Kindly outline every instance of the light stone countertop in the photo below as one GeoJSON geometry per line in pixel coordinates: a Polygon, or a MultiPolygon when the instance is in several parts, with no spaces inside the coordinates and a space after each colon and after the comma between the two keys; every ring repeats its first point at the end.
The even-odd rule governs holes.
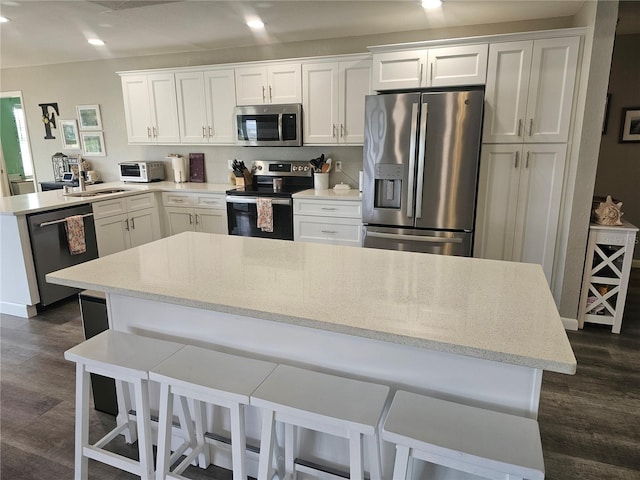
{"type": "MultiPolygon", "coordinates": [[[[87,186],[87,191],[120,188],[127,189],[123,192],[104,195],[94,197],[78,197],[64,196],[62,189],[0,198],[0,215],[22,215],[61,208],[91,203],[107,199],[122,197],[144,192],[164,191],[194,193],[222,193],[233,188],[232,184],[194,183],[182,183],[178,184],[168,181],[161,182],[139,183],[111,182],[87,186]]],[[[76,192],[77,188],[71,191],[76,192]]]]}
{"type": "Polygon", "coordinates": [[[320,190],[309,189],[293,194],[293,199],[310,199],[335,200],[358,201],[362,200],[361,192],[357,189],[352,188],[346,191],[342,190],[336,190],[332,189],[320,190]]]}
{"type": "Polygon", "coordinates": [[[49,274],[46,279],[54,283],[297,325],[568,374],[576,373],[576,361],[540,265],[373,249],[189,232],[177,235],[49,274]]]}

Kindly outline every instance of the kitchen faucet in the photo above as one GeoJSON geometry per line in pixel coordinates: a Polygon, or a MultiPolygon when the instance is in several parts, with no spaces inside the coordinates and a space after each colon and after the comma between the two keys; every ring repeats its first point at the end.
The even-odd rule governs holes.
{"type": "Polygon", "coordinates": [[[77,157],[78,173],[78,181],[79,189],[81,192],[86,191],[85,178],[84,180],[83,169],[83,164],[82,166],[83,161],[81,156],[80,153],[77,157]]]}

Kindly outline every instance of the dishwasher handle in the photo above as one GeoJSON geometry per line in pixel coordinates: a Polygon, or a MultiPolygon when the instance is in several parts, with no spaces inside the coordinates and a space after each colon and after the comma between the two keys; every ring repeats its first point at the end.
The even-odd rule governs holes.
{"type": "MultiPolygon", "coordinates": [[[[69,217],[64,217],[66,218],[59,219],[57,220],[40,223],[39,226],[41,228],[43,227],[52,225],[66,222],[69,217]]],[[[82,218],[93,216],[93,213],[82,214],[82,218]]]]}

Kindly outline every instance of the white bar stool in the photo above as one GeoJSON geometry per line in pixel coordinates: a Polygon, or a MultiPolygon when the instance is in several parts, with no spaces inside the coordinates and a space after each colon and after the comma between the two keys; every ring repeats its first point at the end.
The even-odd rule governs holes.
{"type": "Polygon", "coordinates": [[[350,469],[350,478],[362,480],[364,476],[363,455],[363,436],[370,436],[370,480],[381,480],[380,447],[378,428],[389,390],[386,386],[330,375],[280,364],[273,372],[256,390],[251,397],[251,405],[262,408],[262,428],[259,463],[258,480],[271,480],[273,473],[272,459],[274,450],[275,422],[285,423],[285,474],[279,478],[295,479],[297,474],[295,427],[301,427],[349,439],[350,469]]]}
{"type": "Polygon", "coordinates": [[[393,476],[394,480],[408,479],[410,457],[495,480],[515,479],[544,480],[544,464],[538,422],[532,419],[468,406],[403,391],[397,391],[393,400],[383,428],[382,439],[396,444],[396,456],[393,476]]]}
{"type": "Polygon", "coordinates": [[[150,423],[148,382],[148,370],[182,348],[182,344],[149,338],[111,330],[108,330],[66,351],[64,355],[66,359],[76,363],[76,409],[75,432],[75,480],[84,480],[88,479],[88,458],[93,459],[139,476],[145,480],[151,480],[154,474],[153,457],[150,423]],[[118,396],[118,426],[93,445],[89,444],[89,404],[90,372],[115,379],[124,394],[118,396]],[[138,440],[139,462],[102,449],[121,433],[125,434],[126,442],[132,443],[138,440]],[[134,388],[136,422],[132,421],[128,413],[131,409],[130,384],[134,388]]]}
{"type": "Polygon", "coordinates": [[[184,348],[151,370],[149,375],[150,379],[160,383],[160,401],[156,480],[164,480],[168,478],[186,478],[179,476],[198,455],[200,468],[207,468],[210,463],[209,448],[205,442],[204,409],[203,402],[228,408],[230,412],[231,437],[233,476],[233,480],[246,480],[245,455],[246,443],[244,417],[244,406],[249,404],[250,395],[276,367],[276,364],[219,352],[193,346],[185,346],[184,348]],[[174,396],[178,396],[180,403],[178,410],[180,424],[185,442],[171,455],[171,437],[174,396]],[[194,408],[195,434],[193,429],[194,423],[189,414],[187,399],[193,399],[194,408]],[[189,454],[172,472],[170,468],[185,451],[189,454]]]}

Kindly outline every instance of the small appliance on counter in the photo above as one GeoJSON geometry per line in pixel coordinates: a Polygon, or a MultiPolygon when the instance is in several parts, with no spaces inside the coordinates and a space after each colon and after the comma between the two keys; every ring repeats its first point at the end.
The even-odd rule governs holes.
{"type": "Polygon", "coordinates": [[[185,158],[177,154],[170,154],[167,158],[171,160],[174,174],[174,179],[175,183],[183,183],[189,180],[187,167],[187,163],[185,158]]]}
{"type": "Polygon", "coordinates": [[[144,161],[137,161],[133,162],[122,162],[118,164],[119,170],[120,180],[124,182],[136,182],[145,183],[164,180],[165,178],[164,165],[159,161],[152,162],[144,161]]]}

